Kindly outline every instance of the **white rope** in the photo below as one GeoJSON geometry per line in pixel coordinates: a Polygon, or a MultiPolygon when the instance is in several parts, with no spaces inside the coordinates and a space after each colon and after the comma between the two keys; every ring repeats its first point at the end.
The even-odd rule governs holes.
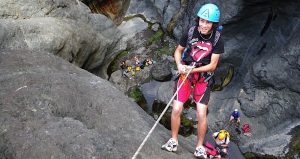
{"type": "MultiPolygon", "coordinates": [[[[161,114],[153,126],[150,130],[149,132],[137,150],[132,158],[133,159],[135,159],[138,154],[142,148],[149,137],[150,137],[151,133],[152,133],[159,122],[164,114],[167,110],[173,100],[177,94],[179,90],[182,86],[192,70],[193,69],[189,69],[189,70],[185,77],[183,81],[177,89],[176,91],[161,114]]],[[[193,63],[192,68],[194,67],[196,63],[193,63]]]]}

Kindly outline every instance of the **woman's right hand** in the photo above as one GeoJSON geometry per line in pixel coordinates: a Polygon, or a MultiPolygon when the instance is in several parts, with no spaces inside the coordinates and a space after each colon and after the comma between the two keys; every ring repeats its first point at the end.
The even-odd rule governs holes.
{"type": "Polygon", "coordinates": [[[180,63],[177,67],[180,74],[186,74],[187,72],[186,65],[181,64],[180,63]]]}
{"type": "Polygon", "coordinates": [[[194,69],[194,67],[186,65],[181,64],[180,63],[177,67],[180,74],[187,74],[193,67],[194,69]]]}

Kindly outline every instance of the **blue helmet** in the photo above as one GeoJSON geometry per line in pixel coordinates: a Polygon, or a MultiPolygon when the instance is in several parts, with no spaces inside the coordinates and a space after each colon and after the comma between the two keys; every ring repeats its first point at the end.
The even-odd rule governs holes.
{"type": "Polygon", "coordinates": [[[197,16],[203,19],[213,22],[219,22],[220,16],[220,11],[218,7],[214,4],[209,3],[204,5],[200,8],[200,9],[197,14],[197,16]]]}
{"type": "Polygon", "coordinates": [[[236,109],[232,112],[231,116],[232,115],[235,119],[240,117],[240,113],[239,113],[238,109],[236,109]]]}

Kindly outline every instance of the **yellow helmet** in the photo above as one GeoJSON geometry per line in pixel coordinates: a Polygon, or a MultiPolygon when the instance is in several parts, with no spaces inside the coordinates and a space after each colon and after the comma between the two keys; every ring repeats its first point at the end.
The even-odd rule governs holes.
{"type": "Polygon", "coordinates": [[[230,135],[229,132],[228,132],[225,130],[220,130],[218,135],[218,139],[220,140],[224,140],[227,136],[229,139],[230,135]]]}

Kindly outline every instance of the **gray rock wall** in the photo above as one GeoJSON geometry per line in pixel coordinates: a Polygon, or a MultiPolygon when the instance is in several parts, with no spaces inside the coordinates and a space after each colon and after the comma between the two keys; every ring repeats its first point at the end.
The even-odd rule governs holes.
{"type": "MultiPolygon", "coordinates": [[[[110,123],[97,123],[98,116],[102,112],[85,114],[80,111],[84,101],[92,101],[103,95],[108,98],[102,100],[114,100],[116,97],[106,96],[107,94],[99,94],[95,97],[83,96],[84,100],[78,99],[90,85],[79,87],[78,83],[71,85],[59,85],[62,89],[60,94],[35,86],[40,89],[13,99],[5,93],[24,91],[30,85],[42,80],[47,83],[42,87],[59,89],[55,85],[48,84],[57,80],[45,75],[60,69],[64,70],[65,65],[59,65],[55,70],[51,70],[55,66],[42,67],[37,71],[44,72],[37,77],[33,74],[25,74],[16,71],[26,66],[17,64],[23,62],[32,63],[31,67],[47,64],[47,60],[33,61],[42,59],[44,55],[36,56],[39,52],[47,52],[57,55],[70,62],[103,77],[107,77],[106,70],[108,65],[118,52],[128,47],[123,34],[111,20],[101,14],[92,14],[84,4],[78,1],[65,0],[27,1],[22,0],[18,1],[9,0],[0,2],[0,47],[4,49],[18,49],[22,51],[10,51],[3,53],[1,60],[1,71],[8,76],[2,77],[1,86],[3,98],[11,107],[1,105],[3,112],[11,112],[11,114],[4,114],[2,120],[5,126],[2,130],[5,132],[9,130],[9,135],[0,138],[8,146],[2,146],[2,150],[7,150],[5,155],[21,158],[26,154],[25,158],[29,158],[35,155],[39,158],[40,149],[25,151],[35,143],[40,142],[38,132],[31,130],[40,129],[30,125],[42,126],[47,118],[47,113],[37,115],[38,119],[33,122],[26,123],[35,113],[38,109],[33,106],[48,102],[49,107],[44,109],[53,110],[53,114],[64,119],[54,124],[59,134],[64,134],[60,129],[65,123],[70,123],[74,129],[81,128],[95,128],[96,135],[108,135],[125,125],[131,120],[138,119],[139,115],[133,116],[129,121],[120,122],[116,119],[112,119],[110,123]],[[19,60],[4,63],[9,54],[20,56],[19,60]],[[7,129],[9,116],[11,121],[15,121],[16,125],[11,130],[7,129]],[[24,53],[28,58],[22,56],[21,52],[28,49],[35,51],[33,56],[29,53],[24,53]],[[52,98],[58,99],[58,104],[49,102],[47,91],[52,98]],[[117,128],[113,127],[106,132],[103,127],[117,123],[117,128]],[[30,136],[34,141],[27,142],[21,147],[17,147],[30,136]],[[72,87],[79,89],[80,95],[74,96],[72,87]],[[66,93],[68,97],[61,99],[57,98],[66,93]],[[17,136],[21,136],[19,141],[13,141],[17,136]],[[42,92],[46,92],[46,97],[42,97],[42,92]],[[36,98],[46,99],[40,102],[36,98]],[[34,99],[27,100],[32,95],[34,99]],[[32,115],[27,119],[27,114],[32,115]],[[80,118],[81,123],[76,122],[80,118]]],[[[138,16],[143,18],[136,20],[146,28],[149,23],[158,23],[166,31],[169,27],[174,29],[170,31],[177,40],[187,28],[192,25],[195,14],[204,2],[215,2],[220,6],[222,13],[221,22],[224,26],[223,37],[225,41],[226,52],[222,56],[222,61],[233,64],[237,70],[233,80],[223,91],[213,93],[209,107],[209,125],[215,129],[219,129],[219,123],[225,124],[233,108],[240,108],[242,115],[242,121],[250,123],[253,128],[253,137],[251,142],[246,138],[242,138],[240,145],[244,152],[249,151],[279,155],[285,152],[288,140],[280,142],[283,147],[270,144],[264,145],[260,140],[271,134],[270,142],[277,140],[276,135],[291,130],[291,122],[298,123],[299,119],[299,31],[299,2],[290,0],[284,1],[259,0],[229,1],[224,2],[216,1],[190,1],[183,3],[167,1],[131,1],[125,16],[138,16]],[[256,148],[252,149],[254,144],[256,148]]],[[[111,150],[111,141],[119,141],[109,138],[103,142],[109,146],[92,147],[92,154],[97,156],[99,152],[106,152],[105,156],[118,157],[103,150],[111,150]]],[[[77,146],[73,146],[53,157],[62,158],[74,155],[77,146]]],[[[56,78],[66,78],[69,82],[80,79],[72,73],[68,76],[61,76],[67,72],[59,72],[56,78]]],[[[62,146],[56,148],[56,141],[47,146],[60,152],[62,146]]],[[[114,105],[123,105],[122,100],[112,104],[108,101],[103,107],[114,105]]],[[[131,150],[124,150],[124,156],[130,156],[134,148],[130,146],[131,150]]],[[[143,135],[139,135],[134,142],[135,148],[143,135]]],[[[150,147],[157,147],[157,142],[151,142],[150,147]]],[[[134,28],[133,33],[145,31],[134,28]]],[[[36,70],[30,68],[30,73],[34,73],[36,70]]],[[[95,133],[85,130],[81,131],[85,133],[95,133]]],[[[116,108],[110,112],[120,112],[116,108]]],[[[85,107],[85,112],[89,111],[89,107],[85,107]]],[[[123,143],[133,139],[129,137],[123,143]]],[[[49,132],[48,128],[41,128],[44,130],[49,132]]],[[[137,125],[135,129],[141,129],[137,125]]],[[[78,132],[74,132],[75,137],[78,132]]],[[[111,86],[106,87],[110,90],[111,86]]]]}
{"type": "MultiPolygon", "coordinates": [[[[177,40],[186,31],[188,27],[195,24],[193,21],[197,12],[201,5],[207,2],[212,2],[218,4],[221,10],[221,24],[225,27],[222,34],[225,42],[225,53],[223,54],[221,63],[230,63],[234,65],[236,71],[233,81],[224,89],[220,92],[213,93],[209,108],[210,109],[209,120],[210,126],[214,129],[219,129],[226,125],[231,111],[235,108],[241,109],[243,123],[250,123],[253,128],[252,132],[253,136],[250,141],[247,137],[242,137],[240,144],[244,152],[249,151],[280,156],[285,155],[289,140],[284,140],[279,142],[283,146],[279,146],[275,144],[264,144],[261,139],[268,137],[267,134],[274,136],[266,139],[271,143],[279,140],[281,135],[285,136],[299,122],[299,79],[299,31],[299,18],[300,13],[297,9],[299,2],[289,0],[284,2],[280,1],[261,0],[253,1],[249,0],[224,2],[209,0],[211,1],[189,1],[185,3],[181,3],[178,12],[174,13],[172,19],[177,18],[175,26],[172,31],[173,34],[177,40]],[[290,123],[295,121],[295,125],[290,123]]],[[[148,17],[155,17],[143,12],[138,12],[148,17]]],[[[168,23],[162,27],[167,30],[168,23]]],[[[168,15],[163,14],[163,17],[167,19],[168,15]]],[[[163,22],[158,17],[156,21],[163,22]]]]}
{"type": "MultiPolygon", "coordinates": [[[[137,104],[130,100],[108,82],[57,57],[49,53],[21,50],[0,50],[0,57],[0,158],[19,159],[29,158],[33,159],[48,158],[68,159],[99,158],[116,159],[131,158],[143,140],[155,121],[140,108],[137,104]]],[[[165,152],[160,149],[160,145],[167,141],[169,136],[169,131],[160,125],[157,128],[139,153],[138,158],[192,158],[192,153],[196,140],[190,142],[185,139],[181,138],[181,146],[179,154],[165,152]]]]}
{"type": "Polygon", "coordinates": [[[87,70],[96,72],[105,78],[106,73],[106,69],[101,69],[101,67],[106,68],[109,63],[108,61],[112,60],[116,53],[125,48],[124,44],[120,41],[117,40],[120,39],[121,35],[113,22],[103,15],[97,15],[90,12],[89,8],[79,1],[63,0],[58,0],[50,1],[4,1],[0,3],[2,8],[0,14],[1,20],[0,29],[1,41],[0,48],[17,49],[24,49],[41,50],[49,52],[59,56],[72,63],[87,70]]]}
{"type": "Polygon", "coordinates": [[[265,1],[261,3],[252,1],[244,1],[243,9],[234,20],[236,21],[225,24],[224,35],[226,51],[221,60],[234,64],[236,69],[235,77],[228,87],[221,92],[217,92],[213,95],[210,107],[213,113],[209,116],[211,125],[215,125],[220,122],[226,124],[229,118],[230,112],[235,108],[241,109],[242,115],[242,123],[250,123],[252,127],[252,132],[253,136],[250,138],[243,136],[240,143],[240,147],[242,151],[258,152],[262,154],[269,154],[279,156],[283,156],[287,152],[290,135],[287,135],[292,128],[299,124],[299,90],[298,85],[299,73],[299,65],[297,61],[299,54],[299,28],[298,21],[299,12],[292,6],[299,6],[298,2],[265,1]],[[218,116],[217,120],[214,116],[218,116]]]}

